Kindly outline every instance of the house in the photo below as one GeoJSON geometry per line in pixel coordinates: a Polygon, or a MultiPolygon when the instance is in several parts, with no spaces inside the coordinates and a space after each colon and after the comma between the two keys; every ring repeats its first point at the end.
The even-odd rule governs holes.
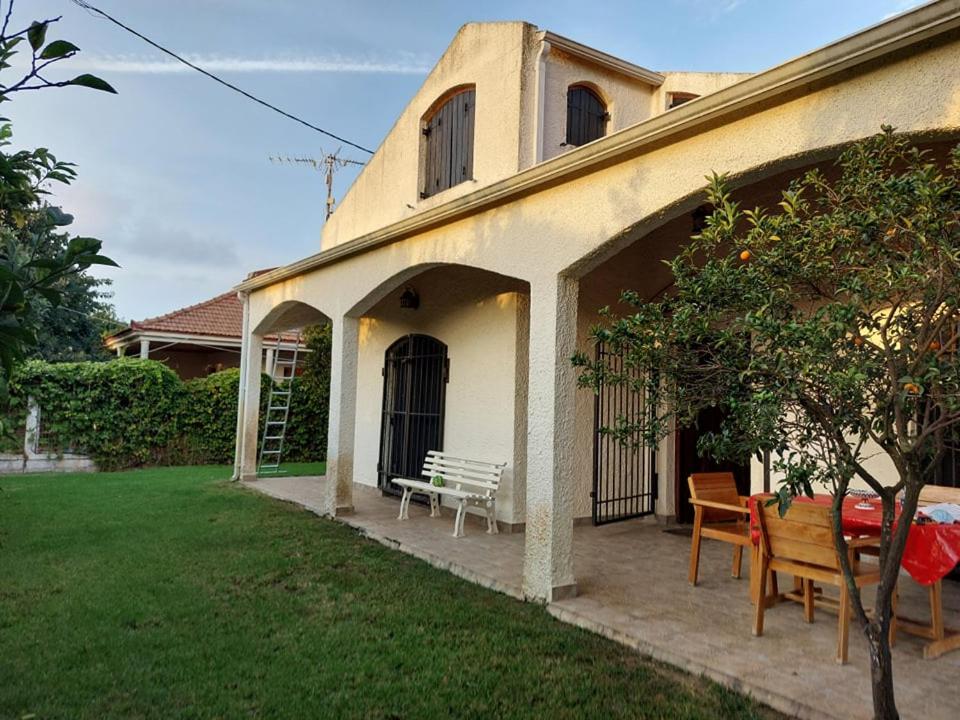
{"type": "MultiPolygon", "coordinates": [[[[551,601],[577,592],[572,548],[574,523],[650,515],[677,518],[687,507],[683,478],[698,466],[695,430],[680,431],[658,446],[627,453],[596,432],[603,419],[642,410],[611,391],[599,397],[578,389],[570,359],[576,350],[605,352],[589,345],[589,329],[603,305],[616,305],[623,288],[653,299],[670,287],[670,276],[660,260],[672,257],[702,217],[704,177],[712,171],[727,172],[740,200],[750,206],[774,204],[788,181],[810,167],[829,168],[844,146],[891,124],[940,156],[960,138],[960,5],[952,0],[929,4],[755,75],[655,72],[522,22],[465,24],[412,99],[324,228],[319,253],[241,282],[243,350],[235,477],[255,478],[261,353],[268,335],[315,322],[332,322],[332,376],[325,508],[331,516],[351,512],[354,483],[394,492],[389,476],[418,474],[425,450],[439,448],[453,455],[507,463],[496,515],[503,530],[524,532],[524,594],[551,601]]],[[[762,489],[765,469],[759,462],[735,469],[744,490],[762,489]]]]}
{"type": "MultiPolygon", "coordinates": [[[[134,353],[140,358],[157,360],[166,364],[184,380],[200,377],[228,368],[240,366],[242,338],[243,309],[235,291],[229,291],[208,300],[155,317],[131,322],[126,328],[106,337],[104,341],[107,348],[119,357],[134,353]]],[[[296,347],[303,351],[304,343],[298,344],[297,333],[289,333],[265,335],[259,368],[264,372],[270,372],[279,343],[280,351],[288,355],[296,347]]],[[[247,277],[256,277],[256,272],[247,277]]]]}

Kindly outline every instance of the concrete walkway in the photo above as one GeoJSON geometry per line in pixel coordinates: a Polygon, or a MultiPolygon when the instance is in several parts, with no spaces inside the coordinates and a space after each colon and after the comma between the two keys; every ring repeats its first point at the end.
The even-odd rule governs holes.
{"type": "MultiPolygon", "coordinates": [[[[851,632],[849,665],[835,665],[836,616],[820,611],[813,626],[803,622],[801,607],[787,602],[767,612],[764,637],[751,637],[752,606],[749,600],[746,560],[743,581],[729,577],[730,549],[706,540],[702,555],[700,584],[694,589],[685,580],[690,541],[646,519],[598,527],[578,526],[574,535],[575,567],[579,596],[550,604],[547,610],[560,619],[602,634],[657,659],[720,682],[788,714],[804,718],[868,719],[872,716],[866,643],[855,627],[851,632]]],[[[489,536],[479,522],[467,524],[465,539],[452,539],[452,518],[430,519],[426,508],[412,506],[408,522],[397,521],[398,502],[364,486],[354,486],[355,514],[339,519],[362,534],[481,585],[521,599],[524,535],[489,536]]],[[[960,712],[960,651],[932,660],[923,660],[921,639],[901,634],[893,653],[899,706],[904,718],[955,720],[960,712]]],[[[260,492],[320,512],[324,477],[277,477],[244,484],[260,492]]],[[[901,584],[901,610],[920,618],[927,616],[926,592],[906,577],[901,584]]],[[[960,627],[960,586],[948,581],[944,588],[946,623],[960,627]]]]}

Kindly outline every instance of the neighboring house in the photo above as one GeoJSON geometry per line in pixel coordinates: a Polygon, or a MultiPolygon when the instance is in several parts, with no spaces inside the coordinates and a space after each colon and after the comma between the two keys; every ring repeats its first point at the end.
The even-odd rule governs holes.
{"type": "MultiPolygon", "coordinates": [[[[184,380],[204,376],[228,368],[240,366],[243,317],[243,309],[235,291],[229,291],[206,301],[156,317],[130,323],[128,327],[107,337],[104,344],[119,356],[131,355],[157,360],[166,364],[184,380]]],[[[266,335],[259,368],[264,372],[269,372],[277,346],[278,334],[266,335]]],[[[279,347],[285,358],[297,345],[297,334],[283,333],[279,347]]],[[[259,273],[251,273],[250,277],[254,277],[259,273]]]]}
{"type": "MultiPolygon", "coordinates": [[[[687,506],[685,477],[699,466],[696,429],[677,433],[656,447],[627,452],[597,432],[598,425],[643,408],[612,391],[599,397],[578,388],[570,358],[578,348],[593,353],[588,334],[601,306],[614,305],[627,287],[651,299],[668,290],[672,279],[661,260],[672,257],[703,219],[705,175],[726,171],[739,199],[748,206],[775,204],[787,182],[809,167],[829,168],[844,146],[891,124],[940,157],[960,138],[960,11],[953,1],[929,4],[756,75],[654,72],[521,22],[467,24],[460,30],[324,227],[321,252],[243,282],[243,357],[236,476],[252,479],[256,469],[260,357],[269,335],[322,320],[332,321],[332,373],[325,509],[333,515],[351,511],[353,482],[393,490],[388,477],[418,474],[425,450],[437,448],[456,456],[508,463],[497,505],[497,518],[506,529],[524,532],[524,591],[531,597],[554,600],[576,592],[572,528],[579,519],[605,521],[647,514],[681,518],[687,506]]],[[[744,491],[763,487],[765,471],[758,463],[735,469],[744,491]]],[[[704,414],[700,432],[717,420],[704,414]]]]}

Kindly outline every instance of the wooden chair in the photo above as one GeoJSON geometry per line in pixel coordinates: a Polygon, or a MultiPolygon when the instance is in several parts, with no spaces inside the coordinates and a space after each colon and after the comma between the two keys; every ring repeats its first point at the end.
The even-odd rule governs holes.
{"type": "MultiPolygon", "coordinates": [[[[835,546],[829,507],[810,503],[795,502],[781,519],[776,506],[766,507],[764,499],[756,499],[756,513],[761,539],[758,577],[760,598],[765,598],[767,571],[788,573],[799,579],[803,594],[804,617],[807,622],[813,622],[815,604],[835,604],[838,614],[838,626],[837,663],[847,663],[851,606],[847,585],[840,567],[840,558],[835,546]],[[814,583],[838,587],[840,592],[839,601],[815,596],[814,583]]],[[[859,588],[880,582],[880,574],[876,568],[860,568],[858,553],[862,548],[877,545],[880,538],[854,538],[848,540],[849,558],[854,571],[855,584],[859,588]]],[[[758,600],[755,604],[753,635],[762,636],[766,603],[758,600]]],[[[891,629],[891,639],[895,634],[895,624],[891,629]]]]}
{"type": "Polygon", "coordinates": [[[695,512],[688,579],[691,584],[697,585],[701,542],[703,537],[733,544],[733,557],[732,576],[740,579],[743,549],[752,545],[749,522],[749,498],[738,495],[733,473],[728,472],[696,473],[689,476],[690,502],[694,507],[695,512]]]}
{"type": "MultiPolygon", "coordinates": [[[[960,649],[960,632],[944,626],[942,599],[942,579],[928,586],[930,613],[930,623],[926,624],[909,618],[898,616],[899,626],[905,631],[930,640],[923,649],[924,658],[932,659],[952,650],[960,649]]],[[[919,506],[941,503],[953,503],[960,504],[960,488],[926,486],[920,491],[919,506]]]]}

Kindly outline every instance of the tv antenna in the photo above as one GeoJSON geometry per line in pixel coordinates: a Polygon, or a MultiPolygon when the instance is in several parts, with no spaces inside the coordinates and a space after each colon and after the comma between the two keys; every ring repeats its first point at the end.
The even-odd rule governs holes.
{"type": "Polygon", "coordinates": [[[334,210],[335,202],[333,195],[333,179],[336,171],[351,165],[362,166],[366,163],[346,158],[340,157],[340,147],[333,153],[324,153],[321,148],[321,155],[319,159],[307,156],[270,156],[270,162],[307,165],[319,172],[324,172],[325,176],[327,191],[325,219],[329,219],[334,210]]]}

